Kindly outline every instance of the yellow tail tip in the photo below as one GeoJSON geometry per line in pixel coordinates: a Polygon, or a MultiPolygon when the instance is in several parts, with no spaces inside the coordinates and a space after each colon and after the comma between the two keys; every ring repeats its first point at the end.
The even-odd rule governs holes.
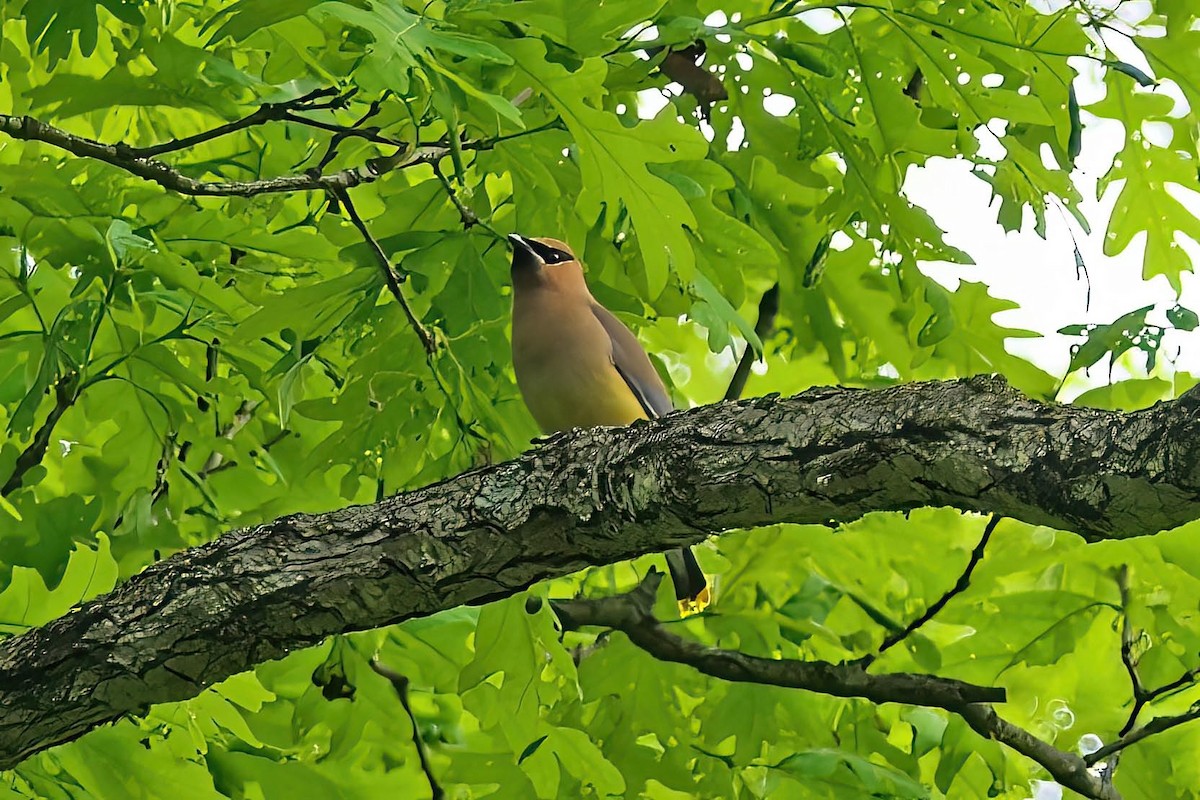
{"type": "Polygon", "coordinates": [[[698,595],[693,598],[685,598],[677,601],[681,617],[687,617],[703,612],[711,603],[711,591],[710,593],[711,579],[706,575],[706,586],[698,595]]]}

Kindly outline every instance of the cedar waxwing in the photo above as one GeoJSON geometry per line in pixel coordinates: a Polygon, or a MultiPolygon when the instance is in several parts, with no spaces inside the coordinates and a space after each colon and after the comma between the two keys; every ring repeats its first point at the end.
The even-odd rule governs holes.
{"type": "MultiPolygon", "coordinates": [[[[594,299],[586,285],[581,264],[566,244],[553,238],[528,238],[512,233],[513,328],[512,339],[513,360],[518,385],[529,410],[544,432],[553,433],[577,427],[619,426],[669,413],[674,408],[664,385],[633,333],[594,299]]],[[[679,549],[665,554],[682,614],[701,611],[710,601],[707,581],[690,549],[679,549]]]]}

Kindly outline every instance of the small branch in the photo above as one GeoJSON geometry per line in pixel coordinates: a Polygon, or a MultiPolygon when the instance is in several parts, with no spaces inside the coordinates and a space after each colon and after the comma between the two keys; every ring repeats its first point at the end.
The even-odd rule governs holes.
{"type": "MultiPolygon", "coordinates": [[[[487,139],[462,142],[461,149],[465,151],[481,151],[490,150],[499,144],[551,130],[565,131],[566,127],[561,117],[556,117],[536,127],[509,134],[501,135],[487,139]]],[[[439,142],[432,146],[442,146],[439,142]]]]}
{"type": "Polygon", "coordinates": [[[982,702],[1005,702],[1005,689],[977,686],[956,680],[909,673],[871,675],[857,662],[836,664],[824,661],[762,658],[700,644],[671,633],[653,616],[652,607],[663,574],[653,569],[637,588],[626,594],[603,598],[552,601],[551,606],[566,629],[574,629],[583,626],[599,626],[621,631],[638,647],[659,660],[688,665],[707,675],[731,681],[756,683],[807,690],[839,697],[861,697],[878,703],[892,702],[956,710],[967,704],[982,702]]]}
{"type": "Polygon", "coordinates": [[[1119,752],[1132,745],[1152,735],[1161,733],[1172,728],[1200,718],[1200,702],[1192,706],[1188,711],[1177,715],[1156,718],[1139,728],[1086,756],[1084,760],[1090,767],[1110,755],[1119,752]]]}
{"type": "MultiPolygon", "coordinates": [[[[230,441],[248,424],[259,404],[258,401],[243,400],[235,413],[233,418],[220,433],[221,437],[230,441]]],[[[215,450],[209,456],[199,473],[199,477],[204,478],[215,472],[221,467],[224,457],[219,451],[215,450]]]]}
{"type": "MultiPolygon", "coordinates": [[[[375,181],[388,172],[436,162],[450,154],[451,149],[443,143],[406,147],[402,142],[378,135],[378,131],[333,125],[295,116],[283,103],[283,111],[258,111],[242,119],[200,134],[147,148],[134,148],[122,143],[108,144],[72,134],[32,117],[0,114],[0,131],[15,139],[44,142],[79,156],[101,161],[174,191],[191,196],[244,197],[300,191],[318,191],[332,193],[375,181]],[[398,146],[398,153],[388,157],[368,159],[363,166],[326,174],[316,171],[252,181],[201,181],[188,176],[151,156],[191,146],[277,117],[348,137],[355,136],[379,143],[398,146]]],[[[505,141],[563,127],[562,120],[557,118],[541,126],[512,134],[462,143],[461,150],[489,150],[505,141]]],[[[310,110],[325,106],[311,103],[305,107],[310,110]]]]}
{"type": "Polygon", "coordinates": [[[468,230],[475,225],[480,223],[479,218],[472,209],[464,204],[453,185],[449,182],[438,165],[434,163],[433,170],[436,176],[442,184],[449,198],[458,211],[464,229],[468,230]]]}
{"type": "MultiPolygon", "coordinates": [[[[71,134],[31,117],[0,114],[0,131],[16,139],[44,142],[82,157],[92,158],[104,162],[168,189],[188,196],[250,197],[265,194],[315,190],[329,193],[376,181],[387,172],[435,162],[449,154],[450,148],[443,146],[419,147],[401,151],[390,157],[369,159],[363,166],[326,174],[319,173],[283,176],[253,181],[203,181],[186,176],[177,169],[155,159],[138,157],[135,150],[123,144],[111,145],[71,134]]],[[[474,149],[484,149],[482,142],[474,149]]]]}
{"type": "Polygon", "coordinates": [[[17,457],[12,474],[0,489],[0,496],[7,497],[22,486],[24,477],[31,469],[41,464],[53,435],[54,430],[59,420],[78,398],[78,377],[73,372],[59,378],[54,384],[55,404],[42,424],[35,433],[29,445],[17,457]]]}
{"type": "Polygon", "coordinates": [[[437,351],[437,343],[433,336],[415,315],[403,294],[401,287],[402,280],[397,274],[382,247],[370,232],[367,226],[358,213],[347,192],[342,190],[334,193],[335,197],[343,204],[351,221],[367,242],[383,272],[388,289],[401,307],[410,325],[420,340],[427,354],[431,355],[437,351]]]}
{"type": "Polygon", "coordinates": [[[379,129],[374,127],[364,128],[359,128],[355,126],[347,126],[315,120],[289,113],[285,113],[280,119],[307,126],[322,131],[333,133],[342,139],[351,138],[360,138],[378,144],[401,148],[407,147],[405,142],[379,133],[379,129]]]}
{"type": "Polygon", "coordinates": [[[1122,662],[1130,679],[1133,698],[1133,706],[1125,723],[1119,732],[1119,736],[1124,736],[1132,730],[1142,709],[1148,701],[1147,693],[1142,684],[1137,669],[1137,659],[1133,652],[1135,644],[1132,627],[1129,617],[1130,594],[1128,565],[1123,564],[1118,570],[1116,578],[1120,594],[1121,602],[1122,620],[1120,653],[1122,662]]]}
{"type": "Polygon", "coordinates": [[[424,743],[421,738],[417,721],[410,704],[408,693],[410,682],[407,677],[390,669],[376,659],[372,659],[369,664],[375,672],[389,681],[398,695],[400,702],[412,725],[413,737],[413,742],[417,752],[420,766],[428,781],[432,795],[432,800],[441,800],[446,795],[434,775],[427,757],[424,743]]]}
{"type": "Polygon", "coordinates": [[[935,617],[948,603],[951,599],[968,588],[973,571],[983,558],[987,544],[1001,517],[993,513],[985,526],[982,536],[970,555],[968,563],[954,586],[928,607],[922,615],[907,625],[903,630],[892,634],[885,638],[876,653],[876,657],[901,642],[935,617]]]}
{"type": "MultiPolygon", "coordinates": [[[[383,102],[391,95],[390,90],[386,90],[380,97],[371,102],[367,110],[353,125],[337,133],[331,138],[324,155],[315,169],[320,172],[336,157],[339,147],[344,140],[354,135],[361,135],[369,130],[377,131],[379,129],[361,129],[362,125],[381,111],[383,102]]],[[[403,147],[403,143],[393,142],[398,147],[403,147]]]]}
{"type": "Polygon", "coordinates": [[[1184,687],[1195,682],[1200,675],[1200,667],[1195,667],[1186,671],[1177,679],[1152,690],[1147,690],[1145,695],[1148,702],[1156,699],[1164,695],[1173,691],[1184,687]]]}
{"type": "MultiPolygon", "coordinates": [[[[777,283],[764,293],[760,301],[758,312],[758,319],[755,326],[755,333],[761,342],[765,342],[773,330],[776,317],[779,310],[779,284],[777,283]]],[[[748,342],[746,348],[736,368],[732,379],[724,397],[727,401],[740,399],[748,380],[753,363],[756,359],[753,347],[748,342]]]]}
{"type": "MultiPolygon", "coordinates": [[[[297,110],[314,110],[344,107],[352,93],[341,95],[336,88],[329,87],[315,90],[295,99],[281,103],[264,103],[257,110],[237,121],[224,124],[203,132],[151,146],[127,149],[128,155],[140,159],[153,158],[163,154],[189,148],[230,134],[272,121],[287,119],[290,113],[297,110]],[[327,97],[333,97],[328,102],[316,102],[327,97]]],[[[306,120],[297,117],[294,121],[308,124],[306,120]]]]}
{"type": "Polygon", "coordinates": [[[1121,796],[1112,784],[1103,777],[1091,771],[1092,762],[1073,753],[1061,751],[1025,730],[1001,718],[991,706],[982,704],[968,705],[957,712],[980,735],[999,742],[1020,753],[1045,768],[1058,784],[1094,800],[1120,800],[1121,796]]]}
{"type": "Polygon", "coordinates": [[[726,680],[801,689],[841,697],[860,697],[877,703],[892,702],[939,708],[960,715],[978,733],[1008,746],[1043,766],[1060,784],[1094,800],[1120,800],[1116,789],[1088,769],[1090,765],[1077,755],[1061,751],[1032,734],[1000,718],[989,702],[1005,702],[1005,689],[978,686],[951,679],[908,673],[868,675],[862,662],[835,664],[829,662],[759,658],[738,652],[709,647],[668,632],[653,615],[652,608],[662,575],[653,569],[637,588],[626,594],[607,598],[550,601],[565,630],[592,624],[621,631],[638,647],[657,659],[686,665],[708,675],[726,680]]]}

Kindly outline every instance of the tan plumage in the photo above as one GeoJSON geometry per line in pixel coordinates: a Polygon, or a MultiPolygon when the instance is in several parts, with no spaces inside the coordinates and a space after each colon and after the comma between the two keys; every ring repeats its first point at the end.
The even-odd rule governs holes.
{"type": "MultiPolygon", "coordinates": [[[[577,427],[624,426],[638,419],[661,416],[672,410],[671,398],[643,348],[629,329],[595,300],[588,289],[580,263],[566,244],[552,238],[527,238],[513,234],[509,237],[514,247],[512,274],[514,292],[512,349],[518,386],[532,415],[544,432],[551,433],[577,427]]],[[[706,580],[690,550],[676,550],[666,555],[682,611],[689,612],[704,608],[709,598],[706,580]]]]}

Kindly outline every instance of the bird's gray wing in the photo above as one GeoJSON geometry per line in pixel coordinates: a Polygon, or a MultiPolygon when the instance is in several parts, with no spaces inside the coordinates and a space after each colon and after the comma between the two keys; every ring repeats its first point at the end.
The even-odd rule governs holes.
{"type": "Polygon", "coordinates": [[[592,311],[607,333],[612,343],[613,365],[640,403],[648,418],[661,417],[673,410],[673,404],[663,382],[651,363],[647,354],[631,331],[609,311],[594,301],[591,306],[592,311]]]}

